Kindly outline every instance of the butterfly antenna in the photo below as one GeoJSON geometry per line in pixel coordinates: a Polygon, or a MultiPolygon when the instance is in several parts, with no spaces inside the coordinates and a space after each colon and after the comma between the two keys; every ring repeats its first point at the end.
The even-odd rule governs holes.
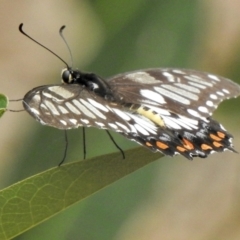
{"type": "Polygon", "coordinates": [[[71,50],[63,34],[63,30],[64,30],[66,26],[65,25],[61,27],[59,31],[59,33],[67,48],[69,52],[70,56],[71,63],[71,67],[73,67],[73,58],[71,50]]]}
{"type": "MultiPolygon", "coordinates": [[[[58,55],[48,48],[31,37],[26,33],[23,31],[23,24],[22,22],[19,26],[19,31],[25,36],[31,40],[45,49],[51,53],[64,63],[67,67],[68,68],[69,68],[68,64],[58,55]]],[[[60,31],[63,27],[63,30],[65,26],[64,26],[60,28],[60,31]]]]}
{"type": "Polygon", "coordinates": [[[6,109],[10,112],[20,112],[25,111],[25,109],[17,110],[6,109]]]}
{"type": "MultiPolygon", "coordinates": [[[[17,110],[7,109],[7,111],[12,112],[20,112],[25,111],[25,109],[17,110]]],[[[21,101],[24,99],[12,99],[14,100],[9,100],[9,102],[14,102],[21,101]]]]}
{"type": "Polygon", "coordinates": [[[11,99],[13,100],[9,100],[9,102],[13,102],[22,101],[24,99],[11,99]]]}

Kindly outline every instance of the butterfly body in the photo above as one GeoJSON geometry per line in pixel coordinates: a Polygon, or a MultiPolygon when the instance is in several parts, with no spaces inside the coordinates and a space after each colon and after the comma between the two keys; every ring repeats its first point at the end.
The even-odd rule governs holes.
{"type": "Polygon", "coordinates": [[[107,100],[114,101],[114,97],[112,93],[111,89],[109,85],[105,80],[93,73],[84,73],[77,70],[72,70],[71,68],[67,69],[67,68],[62,70],[62,82],[68,84],[77,84],[81,86],[85,87],[90,91],[91,91],[107,100]]]}
{"type": "Polygon", "coordinates": [[[197,71],[184,69],[159,68],[134,71],[120,74],[106,80],[92,73],[83,73],[77,70],[65,69],[62,73],[63,84],[41,86],[33,89],[24,96],[23,105],[27,112],[40,123],[60,129],[70,129],[82,126],[99,128],[112,130],[148,148],[152,151],[159,151],[167,155],[181,154],[189,159],[196,156],[201,157],[206,157],[214,151],[221,152],[226,149],[233,150],[231,141],[232,137],[220,124],[211,118],[212,113],[223,99],[237,97],[240,93],[240,86],[230,80],[214,75],[197,71]]]}

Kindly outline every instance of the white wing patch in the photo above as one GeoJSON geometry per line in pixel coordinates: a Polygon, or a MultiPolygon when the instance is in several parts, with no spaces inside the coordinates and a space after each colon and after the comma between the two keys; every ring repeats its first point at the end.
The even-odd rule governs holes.
{"type": "Polygon", "coordinates": [[[162,72],[162,74],[166,77],[169,82],[175,82],[175,78],[171,73],[167,72],[162,72]]]}
{"type": "Polygon", "coordinates": [[[154,87],[155,90],[166,97],[170,98],[175,101],[177,101],[185,105],[190,105],[190,100],[187,99],[170,91],[162,88],[160,87],[154,87]]]}
{"type": "Polygon", "coordinates": [[[109,112],[108,108],[107,108],[101,104],[92,99],[88,98],[89,103],[92,104],[92,105],[100,110],[104,111],[105,112],[109,112]]]}
{"type": "Polygon", "coordinates": [[[63,87],[59,86],[50,86],[52,87],[48,87],[48,91],[49,90],[55,94],[60,96],[61,98],[68,99],[72,97],[74,97],[74,93],[71,92],[67,90],[63,87]]]}
{"type": "Polygon", "coordinates": [[[128,114],[118,109],[114,108],[111,109],[118,115],[118,116],[126,121],[129,121],[131,119],[128,114]]]}
{"type": "Polygon", "coordinates": [[[82,103],[83,104],[92,112],[99,117],[103,119],[106,119],[106,116],[104,115],[96,108],[88,102],[83,99],[80,99],[80,100],[82,103]]]}
{"type": "Polygon", "coordinates": [[[209,113],[208,109],[207,108],[203,106],[199,106],[198,109],[199,111],[205,113],[209,113]]]}
{"type": "Polygon", "coordinates": [[[151,134],[156,134],[157,130],[157,127],[153,122],[148,119],[144,117],[140,117],[140,115],[134,115],[132,114],[131,116],[134,121],[137,124],[133,125],[136,127],[138,125],[142,127],[149,132],[153,133],[151,134]]]}
{"type": "Polygon", "coordinates": [[[108,124],[113,130],[117,130],[118,128],[118,126],[116,124],[112,123],[108,123],[108,124]]]}
{"type": "Polygon", "coordinates": [[[210,94],[210,98],[216,100],[219,98],[214,94],[210,94]]]}
{"type": "Polygon", "coordinates": [[[53,104],[52,102],[45,100],[44,103],[46,105],[53,115],[60,115],[60,114],[56,108],[53,104]]]}
{"type": "Polygon", "coordinates": [[[82,122],[87,125],[88,123],[89,125],[89,120],[87,119],[80,119],[81,121],[82,122]]]}
{"type": "Polygon", "coordinates": [[[73,102],[73,104],[82,112],[87,116],[94,119],[96,118],[94,114],[90,111],[77,100],[75,99],[71,101],[73,102]]]}
{"type": "Polygon", "coordinates": [[[192,116],[197,117],[199,118],[200,116],[198,112],[192,109],[187,109],[187,112],[192,115],[192,116]]]}
{"type": "Polygon", "coordinates": [[[226,89],[222,89],[222,91],[228,94],[230,94],[230,92],[226,89]]]}
{"type": "Polygon", "coordinates": [[[225,96],[223,95],[225,94],[219,91],[216,92],[216,93],[221,96],[225,96]]]}
{"type": "Polygon", "coordinates": [[[158,103],[162,104],[166,103],[165,99],[158,93],[155,92],[150,90],[140,90],[140,92],[142,96],[151,100],[158,103]]]}
{"type": "Polygon", "coordinates": [[[146,72],[144,72],[138,71],[140,72],[135,72],[127,74],[125,77],[126,78],[130,79],[131,81],[145,84],[158,84],[162,81],[160,81],[155,78],[151,76],[146,72]]]}
{"type": "Polygon", "coordinates": [[[147,136],[150,135],[148,131],[141,126],[137,124],[134,125],[134,126],[140,134],[147,136]]]}
{"type": "Polygon", "coordinates": [[[162,116],[163,119],[166,126],[171,129],[182,129],[182,128],[178,123],[174,121],[174,118],[168,117],[166,117],[162,116]]]}
{"type": "Polygon", "coordinates": [[[73,113],[77,115],[80,115],[82,113],[74,106],[72,106],[74,105],[69,102],[66,102],[65,104],[69,110],[73,113]]]}
{"type": "Polygon", "coordinates": [[[212,101],[208,100],[206,103],[206,105],[210,107],[214,107],[214,105],[212,101]]]}
{"type": "Polygon", "coordinates": [[[130,131],[127,127],[127,126],[119,122],[116,122],[116,126],[117,124],[121,129],[122,127],[122,131],[123,130],[126,132],[130,132],[130,131]]]}
{"type": "Polygon", "coordinates": [[[198,88],[191,86],[181,83],[175,83],[174,85],[184,89],[190,92],[196,93],[200,93],[200,90],[198,88]]]}
{"type": "Polygon", "coordinates": [[[194,75],[188,75],[190,76],[185,76],[183,77],[191,81],[204,85],[209,87],[213,87],[213,83],[212,82],[208,82],[201,78],[201,77],[194,75]]]}
{"type": "Polygon", "coordinates": [[[188,84],[196,87],[202,89],[206,89],[207,87],[197,83],[189,81],[188,84]]]}
{"type": "Polygon", "coordinates": [[[197,97],[199,96],[190,92],[176,87],[164,84],[163,84],[160,86],[171,91],[175,93],[183,96],[192,100],[198,101],[196,100],[200,99],[197,97]]]}
{"type": "Polygon", "coordinates": [[[61,112],[63,114],[68,114],[69,112],[67,109],[62,106],[59,105],[58,108],[61,112]]]}
{"type": "Polygon", "coordinates": [[[32,101],[38,103],[40,103],[41,99],[39,93],[35,93],[37,94],[33,96],[32,101]]]}
{"type": "Polygon", "coordinates": [[[220,80],[217,76],[210,74],[208,74],[208,77],[214,80],[219,82],[220,80]]]}

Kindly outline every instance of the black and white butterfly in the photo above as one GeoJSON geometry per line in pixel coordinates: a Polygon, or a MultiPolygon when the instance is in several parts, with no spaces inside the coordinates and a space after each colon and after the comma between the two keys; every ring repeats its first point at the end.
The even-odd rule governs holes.
{"type": "Polygon", "coordinates": [[[33,89],[26,94],[23,99],[23,106],[30,115],[42,124],[61,129],[70,129],[82,126],[112,130],[121,134],[127,138],[133,140],[155,152],[159,151],[166,155],[180,154],[189,159],[196,157],[206,157],[213,152],[221,152],[227,149],[234,151],[231,141],[232,137],[221,124],[211,118],[212,114],[222,100],[240,95],[240,86],[228,79],[211,74],[187,69],[163,68],[141,70],[120,74],[105,80],[92,73],[85,73],[69,68],[62,70],[62,84],[41,86],[33,89]]]}
{"type": "MultiPolygon", "coordinates": [[[[66,64],[67,68],[62,71],[62,84],[47,85],[34,88],[23,97],[23,105],[25,109],[31,116],[42,124],[65,130],[81,127],[93,127],[115,131],[129,139],[133,140],[155,152],[159,151],[166,155],[174,156],[176,154],[181,154],[189,159],[196,157],[206,157],[213,152],[221,152],[227,149],[234,151],[231,140],[232,136],[225,130],[223,126],[211,118],[213,112],[222,100],[240,95],[240,86],[228,79],[218,76],[193,70],[169,68],[162,68],[141,70],[120,74],[106,80],[92,73],[83,73],[68,66],[63,59],[22,31],[23,23],[19,27],[20,32],[52,53],[66,64]]],[[[65,26],[60,28],[60,34],[65,42],[62,32],[65,26]]]]}

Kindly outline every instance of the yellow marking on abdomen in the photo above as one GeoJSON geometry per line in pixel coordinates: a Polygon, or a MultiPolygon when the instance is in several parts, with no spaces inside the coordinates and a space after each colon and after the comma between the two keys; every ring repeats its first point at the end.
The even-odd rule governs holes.
{"type": "Polygon", "coordinates": [[[156,113],[156,114],[153,113],[151,109],[147,110],[146,110],[142,107],[138,107],[140,108],[136,109],[136,112],[142,115],[143,116],[144,116],[155,123],[156,124],[162,127],[165,127],[166,126],[163,120],[159,115],[159,114],[156,113]]]}

